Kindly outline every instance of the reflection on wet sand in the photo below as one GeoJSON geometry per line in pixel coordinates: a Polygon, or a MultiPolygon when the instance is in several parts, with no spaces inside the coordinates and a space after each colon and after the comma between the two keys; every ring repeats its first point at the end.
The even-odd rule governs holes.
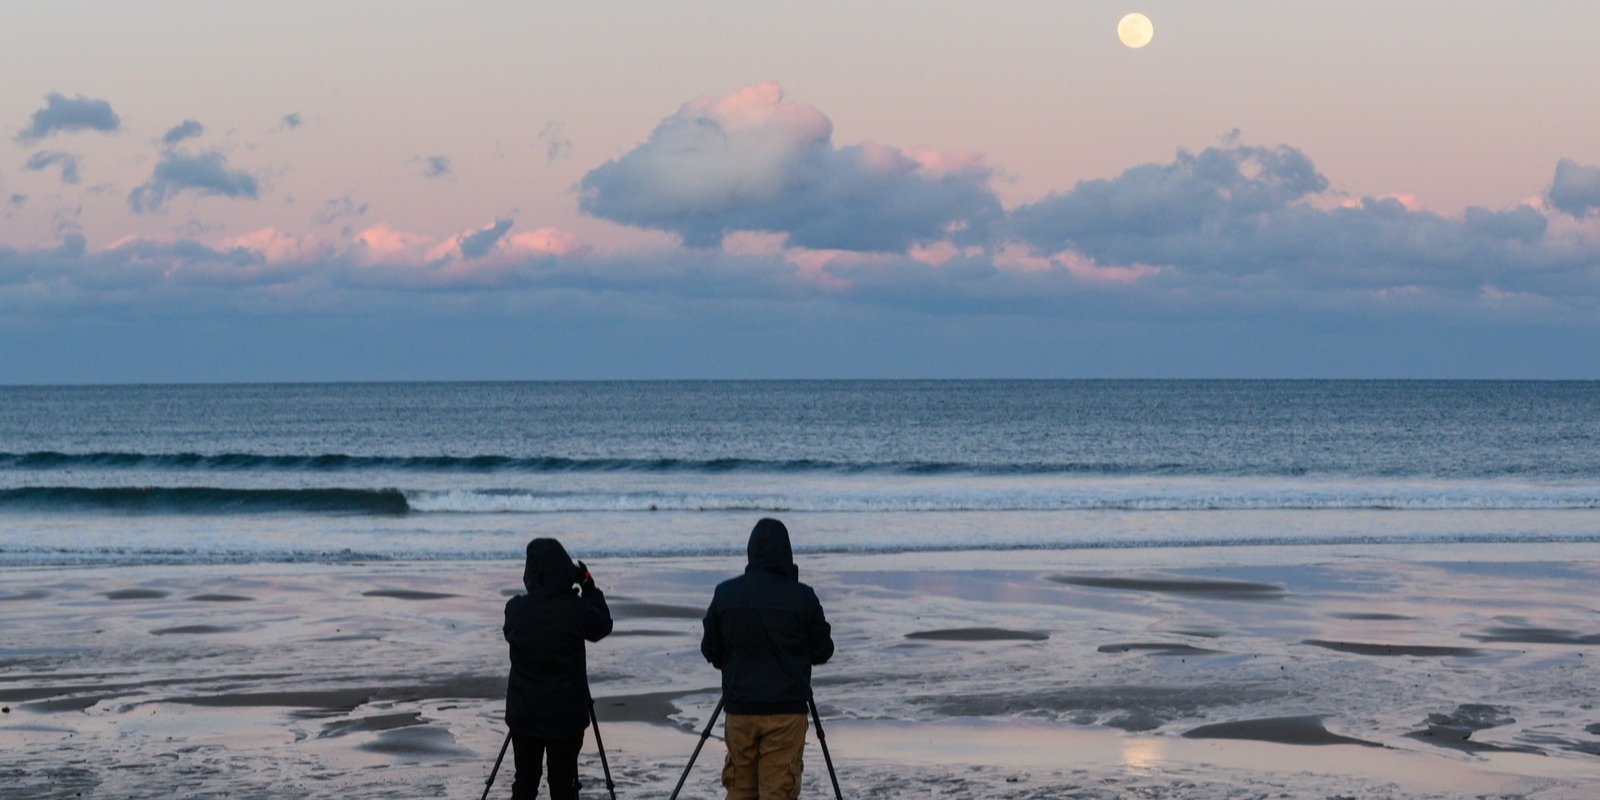
{"type": "MultiPolygon", "coordinates": [[[[827,604],[840,652],[813,681],[840,777],[853,796],[952,798],[1165,796],[1212,800],[1255,794],[1298,796],[1455,796],[1464,788],[1515,797],[1541,786],[1576,790],[1600,778],[1600,719],[1591,688],[1600,680],[1592,586],[1600,564],[1464,573],[1424,564],[1361,562],[1222,570],[1095,568],[1096,554],[1012,554],[1013,567],[970,570],[963,555],[817,556],[809,576],[827,604]]],[[[453,795],[482,781],[503,737],[504,647],[499,635],[504,588],[516,584],[521,564],[290,565],[25,571],[6,575],[6,636],[0,647],[0,744],[16,796],[103,796],[139,800],[224,793],[245,800],[453,795]]],[[[717,699],[718,675],[698,653],[698,622],[715,581],[738,566],[695,559],[606,563],[621,630],[589,651],[591,681],[620,793],[653,797],[675,779],[717,699]]],[[[687,785],[684,800],[719,796],[713,768],[687,785]]],[[[823,769],[807,769],[806,796],[830,794],[823,769]]],[[[579,763],[586,777],[599,774],[592,746],[579,763]]],[[[822,763],[813,743],[807,766],[822,763]]]]}
{"type": "Polygon", "coordinates": [[[1343,653],[1370,656],[1392,656],[1434,658],[1450,657],[1455,658],[1476,657],[1484,654],[1484,650],[1468,647],[1404,644],[1369,643],[1307,639],[1301,643],[1343,653]]]}
{"type": "Polygon", "coordinates": [[[427,600],[444,599],[459,596],[455,594],[405,589],[379,589],[362,592],[362,596],[377,598],[389,598],[405,600],[427,600]]]}
{"type": "Polygon", "coordinates": [[[100,594],[110,600],[152,600],[166,598],[170,593],[166,591],[142,588],[128,589],[109,591],[100,594]]]}
{"type": "Polygon", "coordinates": [[[1197,727],[1184,732],[1183,737],[1198,739],[1235,739],[1297,745],[1324,745],[1346,744],[1376,747],[1383,747],[1376,743],[1332,733],[1325,727],[1322,715],[1300,715],[1294,716],[1243,720],[1210,724],[1197,727]]]}
{"type": "Polygon", "coordinates": [[[904,638],[912,640],[969,642],[1017,641],[1046,641],[1049,637],[1048,632],[1013,630],[989,627],[975,627],[917,631],[906,633],[904,638]]]}
{"type": "Polygon", "coordinates": [[[1284,588],[1276,585],[1242,581],[1161,577],[1090,576],[1078,575],[1051,575],[1048,580],[1068,585],[1115,590],[1188,595],[1200,598],[1224,600],[1273,600],[1282,598],[1286,593],[1284,588]]]}

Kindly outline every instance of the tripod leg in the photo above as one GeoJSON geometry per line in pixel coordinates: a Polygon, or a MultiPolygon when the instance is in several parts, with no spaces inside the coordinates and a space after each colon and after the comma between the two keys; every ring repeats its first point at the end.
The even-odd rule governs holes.
{"type": "Polygon", "coordinates": [[[511,743],[511,734],[509,730],[503,744],[490,775],[486,781],[484,791],[482,796],[482,800],[487,800],[488,795],[507,750],[511,743]]]}
{"type": "Polygon", "coordinates": [[[594,708],[594,702],[591,698],[590,711],[591,723],[605,776],[606,784],[611,800],[616,800],[615,785],[612,779],[594,708]]]}
{"type": "Polygon", "coordinates": [[[808,696],[808,702],[815,727],[819,744],[822,750],[836,800],[842,800],[842,795],[826,741],[820,718],[814,698],[808,696]]]}
{"type": "Polygon", "coordinates": [[[720,698],[693,752],[689,761],[676,786],[670,796],[668,800],[676,800],[691,770],[693,765],[710,734],[717,718],[721,713],[724,702],[724,698],[720,698]]]}

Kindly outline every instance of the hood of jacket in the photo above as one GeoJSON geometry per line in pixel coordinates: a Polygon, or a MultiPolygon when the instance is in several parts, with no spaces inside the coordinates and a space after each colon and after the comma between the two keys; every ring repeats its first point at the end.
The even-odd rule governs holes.
{"type": "Polygon", "coordinates": [[[751,533],[747,548],[748,562],[746,572],[757,570],[773,572],[794,579],[798,579],[798,569],[794,562],[791,545],[787,529],[780,521],[765,517],[757,523],[751,533]]]}
{"type": "Polygon", "coordinates": [[[526,559],[523,583],[529,595],[533,597],[544,597],[562,594],[573,590],[577,569],[566,550],[557,540],[549,538],[536,538],[529,543],[526,550],[526,559]]]}

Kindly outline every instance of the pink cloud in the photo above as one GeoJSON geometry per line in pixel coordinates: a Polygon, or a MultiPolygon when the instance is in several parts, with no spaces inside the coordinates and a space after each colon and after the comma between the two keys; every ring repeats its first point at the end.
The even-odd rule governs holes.
{"type": "Polygon", "coordinates": [[[509,252],[521,254],[538,254],[564,257],[586,253],[590,248],[575,235],[559,229],[546,227],[524,232],[510,234],[500,243],[500,247],[509,252]]]}
{"type": "Polygon", "coordinates": [[[1050,270],[1053,265],[1050,258],[1039,254],[1031,248],[1021,245],[1009,244],[995,253],[993,260],[994,266],[999,269],[1017,272],[1042,272],[1050,270]]]}
{"type": "Polygon", "coordinates": [[[274,229],[265,229],[248,234],[223,239],[215,249],[169,236],[123,236],[101,249],[118,266],[118,281],[153,279],[180,284],[220,286],[259,285],[291,285],[309,272],[308,266],[318,257],[329,254],[330,250],[311,237],[294,238],[274,229]],[[240,249],[256,254],[261,258],[237,258],[240,249]]]}
{"type": "Polygon", "coordinates": [[[958,151],[947,152],[924,148],[902,149],[872,141],[864,141],[855,147],[862,167],[874,173],[913,172],[929,181],[936,181],[951,175],[962,175],[986,179],[991,171],[981,153],[958,151]]]}
{"type": "Polygon", "coordinates": [[[865,140],[857,146],[861,166],[874,173],[887,173],[905,171],[913,168],[914,162],[902,151],[897,148],[865,140]]]}
{"type": "Polygon", "coordinates": [[[793,139],[804,141],[825,141],[831,138],[833,126],[830,120],[816,108],[784,101],[785,92],[777,82],[762,82],[719,97],[703,97],[685,104],[679,112],[680,117],[708,117],[717,121],[725,129],[731,132],[755,129],[788,131],[793,139]]]}
{"type": "Polygon", "coordinates": [[[782,86],[769,82],[747,87],[722,97],[698,99],[687,103],[652,136],[661,136],[663,157],[651,163],[651,196],[674,206],[697,209],[719,208],[737,197],[771,198],[780,192],[789,178],[791,165],[812,149],[826,145],[832,134],[832,122],[815,108],[785,101],[782,86]]]}
{"type": "Polygon", "coordinates": [[[994,263],[997,268],[1020,272],[1042,272],[1054,269],[1062,269],[1078,281],[1099,285],[1134,285],[1145,277],[1159,273],[1161,268],[1153,265],[1141,264],[1110,266],[1100,266],[1090,257],[1071,251],[1065,251],[1048,256],[1041,255],[1031,249],[1017,245],[1009,245],[995,254],[994,263]]]}
{"type": "Polygon", "coordinates": [[[784,256],[785,260],[796,267],[801,279],[829,291],[841,291],[849,289],[854,285],[852,281],[839,277],[828,271],[829,267],[854,267],[889,264],[895,260],[891,255],[842,250],[802,249],[789,249],[784,256]]]}
{"type": "Polygon", "coordinates": [[[990,171],[983,154],[972,151],[940,151],[923,148],[915,148],[905,152],[905,155],[917,163],[922,173],[930,179],[936,180],[952,174],[987,175],[990,171]]]}
{"type": "Polygon", "coordinates": [[[223,239],[219,246],[224,249],[246,249],[261,253],[268,263],[300,262],[326,255],[331,250],[312,235],[296,237],[274,228],[265,228],[244,235],[223,239]]]}
{"type": "Polygon", "coordinates": [[[396,260],[417,262],[423,260],[429,249],[436,246],[437,240],[431,237],[392,228],[386,223],[380,223],[360,232],[355,239],[367,263],[396,260]]]}
{"type": "MultiPolygon", "coordinates": [[[[852,266],[893,263],[891,254],[884,254],[828,249],[812,249],[786,246],[786,235],[777,233],[740,232],[725,237],[721,247],[723,253],[734,256],[776,257],[801,269],[802,274],[808,276],[816,274],[828,265],[845,265],[852,266]]],[[[906,255],[916,262],[936,267],[958,256],[976,257],[982,254],[982,248],[974,247],[960,248],[946,241],[911,247],[906,255]]]]}
{"type": "Polygon", "coordinates": [[[1093,259],[1069,251],[1055,255],[1052,259],[1076,279],[1084,282],[1105,285],[1133,285],[1145,277],[1159,273],[1161,268],[1153,265],[1137,264],[1114,266],[1098,266],[1093,259]]]}
{"type": "Polygon", "coordinates": [[[462,236],[458,234],[437,242],[426,250],[424,254],[424,260],[428,262],[437,262],[450,260],[459,253],[462,236]]]}
{"type": "Polygon", "coordinates": [[[913,260],[934,267],[939,266],[958,256],[964,255],[969,257],[981,255],[983,248],[973,247],[961,248],[949,242],[936,242],[930,244],[913,246],[908,252],[908,256],[913,260]]]}
{"type": "Polygon", "coordinates": [[[513,279],[531,257],[563,258],[587,254],[591,249],[573,233],[550,227],[501,235],[492,245],[465,258],[462,243],[509,224],[509,219],[442,238],[396,229],[382,222],[357,234],[353,251],[359,263],[392,271],[405,284],[423,286],[469,285],[486,286],[498,285],[513,279]]]}
{"type": "Polygon", "coordinates": [[[105,245],[103,249],[106,252],[112,252],[130,250],[134,250],[145,244],[153,244],[170,245],[176,240],[170,236],[147,236],[131,234],[119,238],[105,245]]]}

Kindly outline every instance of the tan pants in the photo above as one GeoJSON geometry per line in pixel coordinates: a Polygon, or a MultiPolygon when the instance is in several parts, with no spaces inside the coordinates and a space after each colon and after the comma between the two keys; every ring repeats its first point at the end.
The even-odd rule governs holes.
{"type": "Polygon", "coordinates": [[[801,714],[747,715],[727,714],[724,735],[728,750],[721,780],[727,792],[727,800],[794,800],[800,795],[800,780],[803,767],[802,756],[808,724],[807,715],[801,714]]]}

